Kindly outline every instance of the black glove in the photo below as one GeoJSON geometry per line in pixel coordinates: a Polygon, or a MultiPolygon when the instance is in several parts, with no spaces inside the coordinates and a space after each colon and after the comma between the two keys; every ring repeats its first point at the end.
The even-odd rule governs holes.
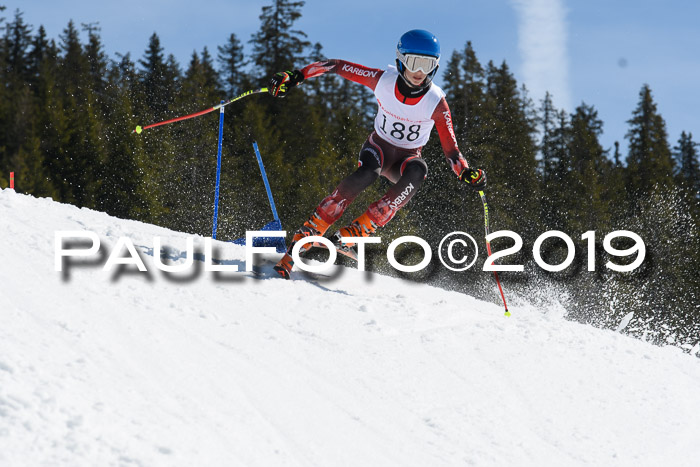
{"type": "Polygon", "coordinates": [[[298,85],[304,81],[304,77],[302,72],[298,70],[294,70],[294,71],[278,72],[269,80],[268,91],[272,96],[279,97],[284,97],[288,90],[298,85]]]}
{"type": "Polygon", "coordinates": [[[475,189],[480,190],[484,188],[486,184],[486,173],[483,169],[466,168],[462,170],[459,176],[459,180],[468,184],[475,189]]]}

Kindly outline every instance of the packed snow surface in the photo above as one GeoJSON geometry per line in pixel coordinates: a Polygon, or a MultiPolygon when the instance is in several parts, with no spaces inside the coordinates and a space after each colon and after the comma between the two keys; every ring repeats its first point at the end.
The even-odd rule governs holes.
{"type": "MultiPolygon", "coordinates": [[[[227,242],[214,242],[214,256],[226,265],[238,265],[243,272],[208,273],[203,265],[204,237],[194,237],[195,265],[182,273],[163,273],[154,266],[154,237],[160,237],[170,264],[186,264],[187,234],[4,190],[0,192],[0,466],[107,466],[111,465],[174,466],[265,466],[630,465],[697,465],[700,458],[700,360],[673,347],[661,348],[616,333],[570,322],[555,313],[520,306],[505,318],[502,307],[454,292],[338,266],[331,279],[294,272],[291,282],[276,278],[271,266],[279,255],[261,259],[254,272],[245,272],[245,249],[227,242]],[[98,235],[102,249],[83,264],[68,260],[61,272],[55,270],[55,231],[91,231],[98,235]],[[133,265],[102,268],[121,237],[130,239],[148,271],[141,272],[133,265]]],[[[115,257],[131,257],[125,247],[115,257]]]]}

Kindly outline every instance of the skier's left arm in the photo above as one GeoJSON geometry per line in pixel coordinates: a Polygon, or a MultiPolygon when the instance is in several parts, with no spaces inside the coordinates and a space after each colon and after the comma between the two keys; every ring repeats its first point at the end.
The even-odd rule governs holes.
{"type": "Polygon", "coordinates": [[[435,123],[443,150],[452,170],[459,179],[459,180],[467,183],[474,188],[481,189],[486,185],[486,174],[484,170],[480,169],[470,168],[465,158],[460,152],[454,131],[450,109],[444,97],[442,97],[435,109],[431,118],[435,123]]]}
{"type": "Polygon", "coordinates": [[[458,176],[464,169],[468,168],[468,163],[461,153],[459,149],[455,133],[453,127],[451,113],[448,105],[444,97],[439,102],[434,111],[432,117],[436,127],[442,147],[448,163],[449,163],[453,172],[458,176]]]}

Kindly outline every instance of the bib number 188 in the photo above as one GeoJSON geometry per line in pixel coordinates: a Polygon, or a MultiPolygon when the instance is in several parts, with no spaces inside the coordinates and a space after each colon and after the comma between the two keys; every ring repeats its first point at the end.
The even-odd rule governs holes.
{"type": "MultiPolygon", "coordinates": [[[[401,122],[396,121],[391,125],[392,129],[388,132],[392,137],[398,140],[406,139],[406,140],[411,142],[417,140],[420,136],[421,124],[410,125],[407,129],[406,125],[401,122]]],[[[383,120],[380,128],[386,135],[387,131],[386,127],[387,121],[387,117],[383,114],[383,120]]]]}

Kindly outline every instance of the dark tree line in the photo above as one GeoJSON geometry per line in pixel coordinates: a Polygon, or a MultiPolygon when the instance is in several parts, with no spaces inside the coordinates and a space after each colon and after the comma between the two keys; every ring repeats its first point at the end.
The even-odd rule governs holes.
{"type": "MultiPolygon", "coordinates": [[[[551,95],[536,104],[518,84],[506,63],[480,63],[470,42],[444,59],[441,71],[459,145],[470,163],[488,170],[492,230],[513,230],[522,236],[525,247],[506,261],[526,265],[526,273],[503,273],[506,288],[512,296],[536,300],[555,290],[572,318],[613,329],[628,312],[636,313],[626,331],[654,341],[689,345],[700,329],[700,234],[700,171],[697,142],[685,131],[673,148],[649,86],[642,85],[637,106],[628,121],[628,154],[620,154],[619,145],[605,149],[599,141],[604,127],[594,106],[582,102],[572,113],[554,107],[551,95]],[[529,250],[537,237],[547,230],[562,230],[572,238],[584,263],[587,242],[580,235],[595,230],[599,260],[595,273],[584,268],[547,275],[534,265],[529,250]],[[638,233],[646,243],[649,259],[634,273],[613,273],[603,266],[606,261],[625,262],[604,253],[601,240],[609,232],[625,229],[638,233]]],[[[76,25],[70,21],[58,39],[48,38],[44,29],[26,25],[21,12],[1,18],[0,59],[0,187],[8,186],[10,171],[14,171],[18,191],[205,236],[211,231],[218,119],[212,115],[150,130],[139,136],[130,133],[134,127],[189,113],[264,84],[271,74],[324,58],[323,47],[293,27],[302,14],[303,1],[275,0],[260,14],[260,28],[246,44],[234,32],[218,50],[194,52],[184,67],[166,53],[155,32],[138,60],[128,54],[106,57],[98,23],[76,25]]],[[[233,239],[272,220],[251,142],[259,142],[284,226],[292,231],[356,164],[356,156],[371,127],[375,101],[368,90],[330,74],[308,81],[281,100],[258,94],[226,107],[218,238],[233,239]]],[[[479,198],[454,181],[435,134],[423,152],[431,171],[419,195],[380,234],[388,239],[414,232],[436,246],[447,232],[463,230],[479,237],[484,225],[479,198]]],[[[492,278],[476,269],[460,275],[437,271],[422,278],[495,300],[492,278]]],[[[389,186],[381,181],[359,197],[340,222],[350,221],[389,186]]],[[[565,256],[564,243],[548,242],[548,259],[553,265],[565,256]]],[[[496,250],[510,243],[495,242],[496,250]]],[[[381,259],[374,269],[383,270],[381,259]]]]}

